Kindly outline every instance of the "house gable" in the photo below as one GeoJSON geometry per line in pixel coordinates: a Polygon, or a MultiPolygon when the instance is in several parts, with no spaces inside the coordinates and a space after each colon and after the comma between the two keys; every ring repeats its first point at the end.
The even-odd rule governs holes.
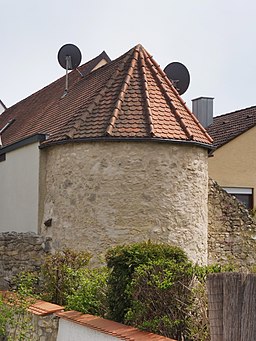
{"type": "MultiPolygon", "coordinates": [[[[256,169],[255,147],[256,125],[250,129],[215,150],[213,157],[209,158],[209,175],[218,182],[220,186],[226,187],[249,188],[256,189],[255,169],[256,169]]],[[[254,194],[254,203],[256,203],[255,192],[254,194]]]]}
{"type": "Polygon", "coordinates": [[[214,140],[214,144],[215,148],[219,148],[232,140],[238,136],[244,133],[248,130],[252,128],[256,125],[256,106],[252,106],[244,109],[218,116],[213,118],[213,122],[207,129],[208,132],[214,140]]]}

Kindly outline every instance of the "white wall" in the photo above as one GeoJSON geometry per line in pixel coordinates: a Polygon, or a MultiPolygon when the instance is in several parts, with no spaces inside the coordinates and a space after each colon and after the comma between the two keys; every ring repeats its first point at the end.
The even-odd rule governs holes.
{"type": "Polygon", "coordinates": [[[112,336],[105,334],[102,332],[92,329],[83,325],[78,324],[61,318],[59,322],[59,326],[57,338],[57,341],[115,341],[120,340],[120,338],[112,336]]]}
{"type": "Polygon", "coordinates": [[[33,143],[10,152],[6,154],[6,160],[1,162],[0,163],[0,232],[12,231],[21,232],[37,232],[38,218],[38,196],[39,164],[39,154],[38,143],[33,143]]]}

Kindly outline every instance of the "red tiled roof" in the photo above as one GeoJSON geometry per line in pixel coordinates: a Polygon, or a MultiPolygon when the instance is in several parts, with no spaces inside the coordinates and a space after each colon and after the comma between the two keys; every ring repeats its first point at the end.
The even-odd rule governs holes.
{"type": "Polygon", "coordinates": [[[140,331],[136,328],[105,319],[95,316],[87,314],[83,314],[76,311],[68,311],[66,312],[60,312],[56,313],[57,316],[88,327],[113,336],[121,339],[127,341],[175,341],[175,340],[162,336],[148,332],[140,331]]]}
{"type": "MultiPolygon", "coordinates": [[[[43,144],[59,143],[65,141],[101,138],[108,139],[133,138],[143,138],[190,142],[201,144],[207,148],[211,147],[212,139],[186,106],[160,67],[141,45],[138,45],[117,59],[82,77],[75,70],[69,73],[69,93],[63,97],[65,81],[63,77],[5,111],[0,117],[0,130],[12,119],[16,120],[2,134],[3,147],[7,146],[30,136],[38,134],[48,134],[48,139],[43,144]]],[[[83,72],[86,68],[88,63],[79,68],[83,72]]]]}
{"type": "Polygon", "coordinates": [[[214,145],[217,149],[222,146],[238,136],[242,134],[256,125],[256,105],[251,107],[239,110],[219,116],[213,118],[213,122],[207,129],[208,133],[210,134],[214,141],[214,145]]]}

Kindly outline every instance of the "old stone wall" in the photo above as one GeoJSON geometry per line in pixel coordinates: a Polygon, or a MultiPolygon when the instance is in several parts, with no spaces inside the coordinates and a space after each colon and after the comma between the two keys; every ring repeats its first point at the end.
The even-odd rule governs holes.
{"type": "Polygon", "coordinates": [[[256,224],[245,207],[234,197],[230,195],[225,191],[214,181],[210,179],[209,184],[208,220],[208,259],[209,263],[232,263],[242,268],[250,268],[251,266],[256,264],[256,224]]]}
{"type": "Polygon", "coordinates": [[[102,254],[112,245],[148,240],[164,242],[180,245],[194,262],[207,263],[207,190],[208,186],[207,155],[207,149],[187,144],[180,144],[140,142],[90,142],[85,143],[68,144],[50,147],[42,150],[45,155],[45,174],[41,175],[42,180],[40,191],[43,202],[39,205],[43,210],[41,228],[41,233],[52,238],[54,248],[59,249],[67,246],[76,249],[86,249],[96,255],[102,254]]]}
{"type": "Polygon", "coordinates": [[[8,289],[10,281],[12,277],[20,272],[25,270],[32,271],[37,269],[40,265],[45,254],[49,252],[51,248],[51,242],[50,238],[45,238],[36,234],[31,232],[27,233],[5,232],[0,234],[0,289],[8,289]]]}
{"type": "Polygon", "coordinates": [[[18,340],[41,341],[56,341],[57,337],[59,322],[59,318],[53,314],[41,315],[37,315],[33,313],[25,312],[21,312],[23,313],[13,317],[11,324],[7,325],[6,330],[6,336],[0,336],[0,341],[6,341],[8,336],[8,340],[18,340]]]}
{"type": "Polygon", "coordinates": [[[58,328],[59,322],[59,318],[52,314],[51,315],[43,316],[33,315],[32,318],[32,323],[31,338],[32,340],[43,341],[56,341],[57,339],[58,328]]]}

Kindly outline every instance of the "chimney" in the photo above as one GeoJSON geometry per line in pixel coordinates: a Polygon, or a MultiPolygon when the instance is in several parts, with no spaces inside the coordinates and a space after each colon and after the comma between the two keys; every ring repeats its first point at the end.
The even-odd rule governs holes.
{"type": "Polygon", "coordinates": [[[200,98],[193,99],[192,102],[192,111],[204,128],[208,127],[213,121],[213,99],[215,98],[209,97],[198,97],[200,98]]]}

